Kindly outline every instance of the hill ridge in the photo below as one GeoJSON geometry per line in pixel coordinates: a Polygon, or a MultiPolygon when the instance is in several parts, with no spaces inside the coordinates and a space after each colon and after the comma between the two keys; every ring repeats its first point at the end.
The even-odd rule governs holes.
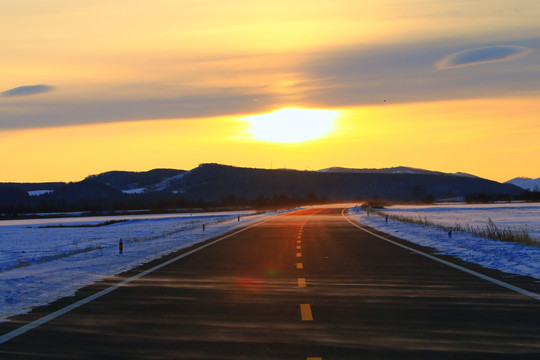
{"type": "Polygon", "coordinates": [[[481,200],[507,200],[522,194],[524,189],[512,184],[504,184],[472,176],[462,176],[426,170],[408,171],[409,168],[398,167],[398,174],[387,169],[383,171],[315,171],[284,169],[271,169],[240,167],[206,162],[191,170],[157,169],[144,172],[112,171],[89,176],[82,181],[59,185],[52,192],[36,191],[49,189],[35,189],[31,197],[23,185],[0,186],[0,213],[14,210],[43,212],[89,210],[94,211],[136,209],[166,209],[182,207],[227,206],[273,206],[277,204],[296,204],[332,201],[357,201],[375,198],[392,201],[430,201],[441,199],[468,197],[481,200]]]}

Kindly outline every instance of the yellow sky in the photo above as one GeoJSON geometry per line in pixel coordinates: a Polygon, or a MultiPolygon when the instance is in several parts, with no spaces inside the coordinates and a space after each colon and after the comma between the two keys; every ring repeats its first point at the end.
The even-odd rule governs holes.
{"type": "Polygon", "coordinates": [[[401,165],[450,172],[462,171],[502,182],[517,176],[540,177],[540,105],[539,87],[540,6],[536,0],[505,2],[477,1],[473,4],[456,1],[241,1],[115,1],[19,0],[0,4],[0,31],[2,35],[0,55],[0,181],[77,181],[89,175],[111,170],[141,171],[159,167],[189,169],[207,161],[240,166],[307,169],[314,170],[332,166],[381,168],[401,165]],[[244,116],[267,113],[289,107],[334,110],[341,112],[333,131],[321,138],[292,144],[265,142],[253,137],[244,116]],[[445,57],[456,63],[447,69],[439,69],[436,64],[445,57]]]}

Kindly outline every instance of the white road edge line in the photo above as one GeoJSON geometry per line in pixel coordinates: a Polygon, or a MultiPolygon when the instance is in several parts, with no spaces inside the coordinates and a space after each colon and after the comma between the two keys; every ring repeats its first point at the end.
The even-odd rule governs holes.
{"type": "Polygon", "coordinates": [[[540,294],[535,293],[504,282],[491,277],[466,268],[462,266],[452,263],[431,255],[399,243],[379,235],[368,230],[353,222],[345,212],[348,209],[343,209],[341,214],[350,224],[376,237],[400,247],[408,250],[428,258],[456,269],[477,277],[500,286],[513,291],[540,301],[540,294]]]}
{"type": "Polygon", "coordinates": [[[251,228],[278,217],[290,213],[285,213],[274,216],[241,229],[235,232],[217,239],[207,244],[201,246],[158,265],[142,272],[132,277],[122,281],[105,289],[85,298],[43,317],[25,325],[5,334],[0,337],[0,345],[33,329],[67,313],[99,298],[121,287],[179,260],[203,249],[251,228]]]}

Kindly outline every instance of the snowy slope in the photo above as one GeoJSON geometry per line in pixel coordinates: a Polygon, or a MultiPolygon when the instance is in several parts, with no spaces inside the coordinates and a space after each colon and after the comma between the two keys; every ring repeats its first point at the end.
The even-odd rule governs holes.
{"type": "Polygon", "coordinates": [[[276,213],[257,214],[245,211],[235,212],[157,215],[139,216],[129,216],[127,221],[100,227],[68,227],[83,222],[87,224],[102,223],[107,218],[47,219],[39,219],[4,222],[0,226],[0,322],[12,316],[29,312],[32,308],[50,303],[60,298],[73,295],[78,289],[109,276],[117,274],[175,251],[218,236],[234,229],[253,224],[271,216],[276,213]],[[118,241],[123,240],[123,254],[119,254],[118,241]],[[63,228],[49,226],[63,224],[63,228]],[[205,223],[205,231],[201,230],[205,223]]]}
{"type": "Polygon", "coordinates": [[[505,182],[506,183],[515,185],[527,190],[532,191],[540,191],[540,178],[534,179],[522,177],[518,177],[513,179],[512,179],[505,182]]]}

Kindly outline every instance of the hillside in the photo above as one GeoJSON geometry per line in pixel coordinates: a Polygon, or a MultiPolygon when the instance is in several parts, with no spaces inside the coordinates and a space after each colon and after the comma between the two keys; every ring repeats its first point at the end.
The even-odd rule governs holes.
{"type": "Polygon", "coordinates": [[[422,169],[408,167],[402,166],[397,167],[385,168],[362,168],[360,169],[352,168],[334,167],[318,170],[319,172],[338,173],[373,173],[396,174],[413,174],[436,175],[450,175],[455,176],[476,177],[476,176],[469,174],[461,172],[451,173],[447,173],[422,169]]]}
{"type": "Polygon", "coordinates": [[[146,172],[113,171],[90,176],[81,182],[73,183],[15,184],[0,184],[0,212],[10,214],[36,212],[123,210],[144,209],[168,209],[210,206],[281,206],[323,201],[354,201],[376,198],[394,201],[428,201],[440,199],[468,197],[476,201],[484,201],[515,198],[523,193],[523,188],[510,184],[503,184],[469,175],[443,173],[402,167],[386,169],[353,169],[333,168],[322,171],[302,171],[282,169],[276,170],[237,167],[215,164],[203,164],[189,171],[169,169],[157,169],[146,172]],[[36,192],[42,190],[55,190],[48,192],[36,192]]]}
{"type": "Polygon", "coordinates": [[[520,177],[516,177],[518,178],[515,178],[505,182],[507,184],[512,184],[522,188],[529,191],[540,191],[540,178],[535,179],[520,177]]]}
{"type": "Polygon", "coordinates": [[[96,180],[110,186],[123,191],[142,188],[147,189],[151,189],[155,188],[164,181],[186,172],[185,170],[165,169],[155,169],[150,171],[142,172],[116,171],[108,172],[96,175],[89,176],[88,179],[96,180]]]}
{"type": "Polygon", "coordinates": [[[331,200],[350,200],[377,197],[383,199],[404,201],[417,200],[428,197],[436,198],[461,197],[480,193],[493,195],[497,194],[518,195],[523,191],[515,186],[474,177],[449,175],[450,174],[411,174],[347,172],[324,172],[241,168],[214,164],[204,164],[184,174],[181,185],[171,190],[181,193],[187,198],[209,201],[225,196],[233,196],[251,199],[261,196],[283,195],[304,197],[311,194],[331,200]]]}

